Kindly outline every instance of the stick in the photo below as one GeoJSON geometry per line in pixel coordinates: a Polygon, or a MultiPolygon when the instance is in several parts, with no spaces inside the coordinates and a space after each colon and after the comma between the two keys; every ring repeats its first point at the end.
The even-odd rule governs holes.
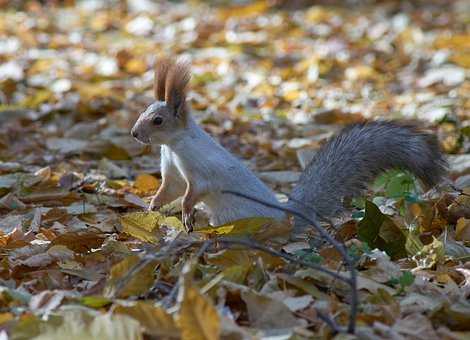
{"type": "Polygon", "coordinates": [[[222,237],[213,240],[220,243],[228,245],[240,245],[249,248],[262,251],[271,255],[282,258],[290,262],[298,264],[322,272],[350,285],[350,279],[343,276],[335,272],[316,264],[304,261],[296,257],[273,249],[262,245],[253,241],[245,239],[237,239],[227,238],[222,237]]]}
{"type": "Polygon", "coordinates": [[[349,256],[345,247],[334,239],[331,236],[325,229],[321,227],[315,219],[307,216],[303,213],[291,208],[287,207],[248,195],[236,191],[228,190],[223,190],[222,193],[226,193],[241,197],[258,203],[268,207],[280,210],[301,218],[308,222],[341,254],[350,272],[350,278],[347,282],[351,288],[351,300],[350,315],[348,327],[348,332],[354,335],[357,310],[358,301],[357,290],[357,276],[353,262],[349,256]]]}

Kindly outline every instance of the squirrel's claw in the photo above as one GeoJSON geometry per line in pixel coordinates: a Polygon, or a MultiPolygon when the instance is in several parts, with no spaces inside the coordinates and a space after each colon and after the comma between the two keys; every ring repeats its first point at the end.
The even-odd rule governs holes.
{"type": "Polygon", "coordinates": [[[148,212],[155,211],[159,209],[160,208],[158,203],[155,198],[154,196],[151,201],[147,209],[148,212]]]}
{"type": "Polygon", "coordinates": [[[182,216],[183,220],[183,224],[186,231],[188,233],[192,232],[195,222],[195,211],[193,210],[189,213],[184,213],[184,211],[182,216]]]}

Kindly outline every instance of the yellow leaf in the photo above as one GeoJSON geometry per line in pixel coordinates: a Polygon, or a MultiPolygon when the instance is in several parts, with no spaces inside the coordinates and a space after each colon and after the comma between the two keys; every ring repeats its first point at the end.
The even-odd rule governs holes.
{"type": "Polygon", "coordinates": [[[373,78],[376,74],[374,69],[372,67],[365,65],[357,65],[359,66],[355,66],[347,68],[345,72],[345,75],[347,79],[353,81],[360,80],[364,80],[373,78]]]}
{"type": "Polygon", "coordinates": [[[157,236],[155,232],[159,225],[159,221],[163,220],[161,215],[157,212],[138,212],[134,213],[127,214],[121,217],[121,223],[123,227],[123,232],[128,234],[143,241],[154,243],[158,242],[157,236]]]}
{"type": "Polygon", "coordinates": [[[329,18],[335,14],[328,10],[324,7],[318,6],[313,6],[307,10],[306,15],[306,20],[309,22],[313,23],[317,23],[325,21],[331,19],[329,18]]]}
{"type": "Polygon", "coordinates": [[[185,230],[185,229],[181,221],[177,218],[173,216],[168,216],[170,217],[165,217],[160,223],[160,225],[163,225],[174,228],[175,229],[181,230],[185,230]]]}
{"type": "MultiPolygon", "coordinates": [[[[154,271],[157,264],[157,261],[153,261],[134,274],[130,279],[117,293],[119,297],[137,296],[147,292],[153,285],[155,279],[154,276],[154,271]]],[[[133,269],[140,259],[138,256],[129,256],[112,267],[110,272],[110,276],[105,289],[105,296],[112,296],[116,294],[116,290],[122,282],[123,278],[127,275],[129,271],[133,269]]]]}
{"type": "Polygon", "coordinates": [[[0,313],[0,325],[1,325],[13,319],[14,319],[14,317],[12,313],[6,312],[4,313],[0,313]]]}
{"type": "Polygon", "coordinates": [[[413,255],[413,259],[417,264],[419,268],[431,268],[437,264],[443,262],[445,258],[445,248],[443,242],[435,238],[434,238],[432,243],[425,245],[420,252],[418,252],[414,257],[413,255]]]}
{"type": "Polygon", "coordinates": [[[463,217],[462,217],[458,219],[456,226],[456,240],[469,241],[470,241],[470,219],[467,219],[463,217]]]}
{"type": "Polygon", "coordinates": [[[436,40],[434,44],[435,47],[441,49],[448,49],[460,51],[465,51],[466,49],[470,49],[470,34],[460,34],[462,35],[444,36],[443,36],[437,39],[436,40]]]}
{"type": "Polygon", "coordinates": [[[156,190],[157,189],[159,185],[159,181],[154,176],[147,174],[142,174],[138,175],[135,181],[134,186],[139,190],[145,193],[156,190]]]}
{"type": "Polygon", "coordinates": [[[187,287],[185,290],[180,312],[179,323],[181,328],[183,340],[214,340],[219,339],[220,333],[220,318],[215,308],[212,303],[200,294],[198,290],[192,287],[187,287]]]}
{"type": "Polygon", "coordinates": [[[234,236],[249,235],[253,234],[260,230],[264,227],[275,222],[273,219],[264,217],[255,217],[251,218],[241,219],[221,226],[213,227],[199,229],[196,231],[204,234],[215,235],[230,235],[234,236]]]}
{"type": "Polygon", "coordinates": [[[249,267],[247,267],[239,265],[234,265],[236,266],[231,266],[224,269],[222,272],[223,275],[225,280],[241,284],[244,282],[246,277],[248,273],[249,267]]]}
{"type": "Polygon", "coordinates": [[[123,314],[127,315],[138,321],[145,328],[145,332],[154,336],[161,337],[165,337],[180,338],[180,332],[176,325],[172,316],[163,309],[159,307],[157,307],[150,303],[139,301],[129,306],[119,305],[114,309],[114,313],[123,314]]]}
{"type": "Polygon", "coordinates": [[[140,74],[144,73],[147,69],[147,65],[145,61],[140,59],[130,59],[125,65],[125,70],[130,73],[135,74],[140,74]]]}
{"type": "Polygon", "coordinates": [[[70,309],[66,311],[62,312],[63,321],[60,325],[55,322],[49,322],[40,326],[35,327],[42,333],[35,337],[29,336],[28,339],[43,340],[56,340],[71,339],[76,340],[97,339],[128,340],[143,340],[141,328],[137,321],[125,315],[112,315],[108,313],[104,314],[92,313],[75,307],[75,309],[70,309]]]}
{"type": "Polygon", "coordinates": [[[207,254],[207,263],[215,265],[221,267],[223,276],[226,280],[239,283],[243,283],[249,270],[252,268],[251,264],[256,260],[250,258],[251,252],[241,252],[238,250],[233,250],[229,249],[215,254],[207,254]]]}
{"type": "Polygon", "coordinates": [[[175,217],[166,217],[157,212],[138,212],[127,214],[121,217],[120,221],[124,232],[140,240],[152,243],[157,243],[160,237],[159,226],[164,225],[180,230],[184,230],[183,223],[175,217]]]}
{"type": "Polygon", "coordinates": [[[240,265],[248,267],[251,265],[252,259],[251,261],[248,252],[241,252],[238,250],[228,249],[214,254],[207,254],[207,263],[223,267],[228,267],[236,265],[240,265]]]}
{"type": "Polygon", "coordinates": [[[112,144],[108,144],[103,151],[103,156],[104,156],[109,159],[114,160],[127,160],[130,158],[128,152],[123,148],[119,146],[112,144]]]}
{"type": "Polygon", "coordinates": [[[54,95],[51,91],[47,90],[39,90],[34,93],[34,95],[27,97],[18,104],[22,107],[32,108],[36,108],[40,105],[46,102],[51,102],[53,99],[54,95]]]}
{"type": "Polygon", "coordinates": [[[265,0],[263,1],[257,1],[247,5],[235,6],[227,8],[220,7],[219,13],[220,17],[224,20],[231,18],[245,18],[259,15],[268,10],[269,8],[269,2],[265,0]]]}
{"type": "Polygon", "coordinates": [[[291,102],[295,101],[297,99],[301,97],[302,92],[298,90],[291,90],[284,93],[283,97],[286,101],[291,102]]]}
{"type": "Polygon", "coordinates": [[[470,68],[470,52],[455,52],[450,58],[450,60],[456,64],[465,68],[470,68]]]}
{"type": "Polygon", "coordinates": [[[234,225],[226,225],[222,226],[214,227],[209,227],[205,228],[197,229],[197,232],[205,234],[214,235],[222,235],[229,234],[234,229],[234,225]]]}

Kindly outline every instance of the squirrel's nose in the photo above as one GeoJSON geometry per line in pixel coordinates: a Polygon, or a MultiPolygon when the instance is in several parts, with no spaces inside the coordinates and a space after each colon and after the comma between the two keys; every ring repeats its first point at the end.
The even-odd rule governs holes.
{"type": "Polygon", "coordinates": [[[131,135],[135,138],[138,138],[138,134],[133,128],[131,131],[131,135]]]}

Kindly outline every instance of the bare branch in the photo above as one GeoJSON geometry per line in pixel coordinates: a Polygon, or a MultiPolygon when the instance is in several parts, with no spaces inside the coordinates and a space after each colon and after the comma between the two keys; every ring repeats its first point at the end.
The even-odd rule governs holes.
{"type": "Polygon", "coordinates": [[[354,264],[348,253],[345,246],[337,241],[323,228],[319,224],[313,217],[308,217],[303,213],[294,209],[278,204],[266,201],[265,200],[238,192],[229,190],[225,190],[221,192],[226,193],[241,197],[278,210],[283,211],[303,219],[315,228],[342,256],[350,272],[350,279],[346,281],[351,286],[350,305],[351,303],[350,311],[350,315],[348,327],[348,332],[353,334],[355,331],[358,300],[357,289],[357,275],[354,264]]]}
{"type": "Polygon", "coordinates": [[[350,279],[339,274],[335,272],[313,263],[307,262],[296,257],[276,250],[269,247],[264,246],[251,240],[245,239],[237,239],[221,237],[213,240],[226,245],[240,245],[249,248],[262,251],[271,255],[282,258],[292,263],[294,263],[322,272],[350,285],[350,279]]]}

